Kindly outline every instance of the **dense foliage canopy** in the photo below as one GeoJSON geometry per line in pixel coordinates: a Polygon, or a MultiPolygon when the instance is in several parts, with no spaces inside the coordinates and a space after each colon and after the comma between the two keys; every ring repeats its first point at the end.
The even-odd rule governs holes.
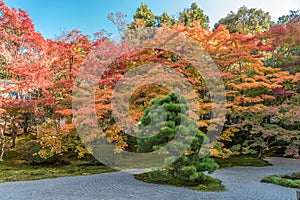
{"type": "MultiPolygon", "coordinates": [[[[160,27],[185,34],[200,44],[217,64],[226,89],[227,103],[226,123],[217,143],[211,147],[211,156],[225,157],[235,154],[257,153],[261,157],[264,152],[274,147],[280,147],[286,156],[299,157],[300,137],[300,29],[299,12],[295,11],[279,19],[277,24],[271,22],[269,14],[260,10],[243,7],[236,13],[231,13],[225,18],[221,19],[213,30],[207,29],[209,19],[194,2],[190,8],[184,10],[177,19],[165,13],[156,17],[145,3],[141,5],[134,16],[134,22],[126,26],[123,13],[117,13],[117,17],[112,14],[108,17],[117,25],[120,32],[148,27],[160,27]]],[[[78,71],[92,53],[106,49],[117,49],[115,44],[99,33],[95,39],[76,30],[64,33],[56,39],[46,39],[36,31],[33,23],[26,11],[9,8],[0,0],[0,117],[0,160],[6,150],[14,148],[18,137],[27,137],[29,147],[24,148],[35,157],[49,158],[71,152],[76,152],[80,158],[88,151],[79,140],[74,122],[72,106],[72,93],[78,71]]],[[[173,52],[168,52],[162,49],[153,49],[149,48],[135,51],[120,56],[118,60],[112,62],[98,86],[95,96],[96,102],[97,118],[107,139],[116,145],[117,153],[124,150],[137,151],[152,150],[135,144],[142,144],[127,134],[128,130],[122,130],[113,119],[111,101],[115,85],[126,72],[143,64],[162,63],[183,75],[193,86],[198,96],[200,113],[196,116],[199,135],[208,131],[209,124],[218,122],[218,118],[211,119],[212,103],[204,79],[188,61],[173,52]]],[[[152,99],[166,96],[170,91],[163,87],[148,85],[133,93],[130,103],[131,118],[137,123],[147,121],[147,109],[151,104],[152,99]]],[[[177,128],[176,121],[169,121],[168,125],[170,130],[164,134],[163,139],[172,137],[171,130],[177,128]]],[[[103,136],[94,135],[87,139],[91,141],[103,136]]],[[[192,172],[196,169],[186,168],[192,172]]],[[[197,154],[196,148],[191,150],[197,154]]],[[[176,110],[176,104],[171,105],[176,110]]]]}

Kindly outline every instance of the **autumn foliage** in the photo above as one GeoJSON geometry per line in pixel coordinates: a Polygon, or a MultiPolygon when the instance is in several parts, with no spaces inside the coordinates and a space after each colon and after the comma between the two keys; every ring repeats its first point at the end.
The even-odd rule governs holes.
{"type": "MultiPolygon", "coordinates": [[[[24,135],[34,141],[39,148],[36,155],[46,158],[72,151],[77,153],[81,157],[89,151],[81,144],[76,131],[72,107],[72,99],[73,87],[80,67],[88,62],[95,52],[100,52],[104,49],[110,49],[112,53],[106,52],[106,57],[116,57],[103,74],[95,91],[96,112],[98,121],[107,139],[115,144],[117,152],[125,150],[135,151],[135,139],[126,134],[130,131],[118,126],[113,118],[111,102],[115,86],[125,73],[143,64],[160,64],[179,73],[190,83],[197,94],[200,113],[195,117],[202,132],[207,132],[210,124],[222,125],[218,118],[211,118],[212,104],[208,89],[204,79],[195,69],[189,61],[172,52],[161,49],[146,48],[134,50],[123,55],[116,55],[120,48],[129,48],[130,44],[124,44],[120,47],[104,37],[93,39],[77,30],[66,33],[55,39],[46,39],[36,31],[34,25],[26,11],[9,8],[0,0],[0,114],[1,118],[0,127],[0,160],[4,151],[15,146],[16,138],[24,135]]],[[[217,143],[211,146],[211,156],[225,157],[235,154],[257,153],[260,157],[266,151],[275,146],[281,146],[287,156],[299,157],[300,139],[300,58],[300,28],[299,19],[295,18],[284,24],[278,24],[263,32],[251,35],[242,32],[230,33],[223,24],[212,30],[202,28],[196,20],[190,27],[183,24],[176,24],[171,27],[162,24],[165,29],[185,34],[199,43],[215,62],[222,77],[226,91],[226,121],[217,143]]],[[[168,88],[153,84],[140,88],[133,93],[130,102],[130,119],[137,124],[141,119],[145,110],[150,104],[151,99],[164,96],[170,92],[168,88]]],[[[90,142],[104,135],[93,135],[86,139],[90,142]]]]}

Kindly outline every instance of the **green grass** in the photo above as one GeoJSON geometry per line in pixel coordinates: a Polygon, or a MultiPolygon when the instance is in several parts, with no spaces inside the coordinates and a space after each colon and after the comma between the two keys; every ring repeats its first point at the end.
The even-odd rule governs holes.
{"type": "Polygon", "coordinates": [[[4,155],[4,161],[0,161],[0,182],[22,181],[31,180],[35,180],[53,178],[63,177],[70,176],[76,176],[98,174],[117,171],[104,165],[97,161],[92,155],[88,154],[82,159],[78,159],[76,154],[72,153],[63,157],[59,157],[51,159],[46,160],[34,158],[33,152],[24,150],[28,138],[19,138],[17,141],[17,147],[11,150],[7,150],[4,155]]]}
{"type": "Polygon", "coordinates": [[[20,181],[31,180],[35,180],[61,177],[70,176],[87,175],[105,173],[114,171],[114,170],[105,166],[98,165],[76,164],[62,165],[64,164],[58,165],[34,166],[23,163],[19,163],[10,161],[2,161],[0,164],[0,182],[20,181]]]}
{"type": "Polygon", "coordinates": [[[279,176],[275,175],[268,176],[261,180],[263,182],[271,183],[282,186],[287,187],[293,188],[297,188],[300,189],[300,173],[293,173],[295,174],[279,176]]]}
{"type": "Polygon", "coordinates": [[[189,189],[201,191],[222,191],[226,190],[224,186],[220,180],[213,178],[209,176],[206,176],[206,180],[201,182],[197,182],[185,181],[179,179],[167,177],[168,176],[162,176],[156,177],[154,181],[150,178],[151,174],[156,172],[146,172],[148,173],[138,174],[134,176],[134,177],[138,180],[149,183],[159,184],[176,186],[189,188],[189,189]]]}
{"type": "Polygon", "coordinates": [[[23,181],[30,180],[34,180],[72,176],[85,175],[98,174],[115,171],[115,170],[103,165],[100,163],[95,161],[92,156],[88,155],[83,159],[77,159],[76,157],[72,156],[65,161],[61,162],[42,162],[38,164],[31,164],[24,158],[24,154],[20,149],[16,149],[5,152],[4,161],[0,161],[0,182],[23,181]]]}
{"type": "Polygon", "coordinates": [[[214,158],[215,162],[220,166],[220,168],[232,167],[239,166],[252,166],[257,167],[270,166],[271,164],[267,161],[260,159],[257,158],[257,156],[249,155],[240,155],[236,156],[232,156],[228,158],[224,159],[220,158],[214,158]]]}

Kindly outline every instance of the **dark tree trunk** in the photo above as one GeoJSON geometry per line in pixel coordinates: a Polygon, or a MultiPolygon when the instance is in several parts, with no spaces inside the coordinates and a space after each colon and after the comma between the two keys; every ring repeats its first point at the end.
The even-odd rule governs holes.
{"type": "Polygon", "coordinates": [[[258,157],[260,159],[262,159],[263,155],[265,151],[266,150],[262,147],[261,146],[258,157]]]}

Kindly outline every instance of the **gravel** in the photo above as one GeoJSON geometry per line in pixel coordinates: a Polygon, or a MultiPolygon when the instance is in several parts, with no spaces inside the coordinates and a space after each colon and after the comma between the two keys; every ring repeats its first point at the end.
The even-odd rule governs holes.
{"type": "Polygon", "coordinates": [[[273,166],[261,167],[237,167],[221,169],[214,172],[211,176],[222,180],[228,191],[220,192],[199,192],[180,187],[143,183],[133,178],[133,174],[145,172],[142,170],[133,170],[86,176],[68,177],[31,181],[9,182],[0,184],[0,199],[3,200],[68,200],[94,200],[98,199],[109,200],[177,200],[202,200],[253,200],[296,200],[296,189],[287,188],[267,183],[261,183],[260,180],[267,175],[281,175],[294,172],[300,172],[300,160],[273,157],[266,159],[273,164],[273,166]]]}

